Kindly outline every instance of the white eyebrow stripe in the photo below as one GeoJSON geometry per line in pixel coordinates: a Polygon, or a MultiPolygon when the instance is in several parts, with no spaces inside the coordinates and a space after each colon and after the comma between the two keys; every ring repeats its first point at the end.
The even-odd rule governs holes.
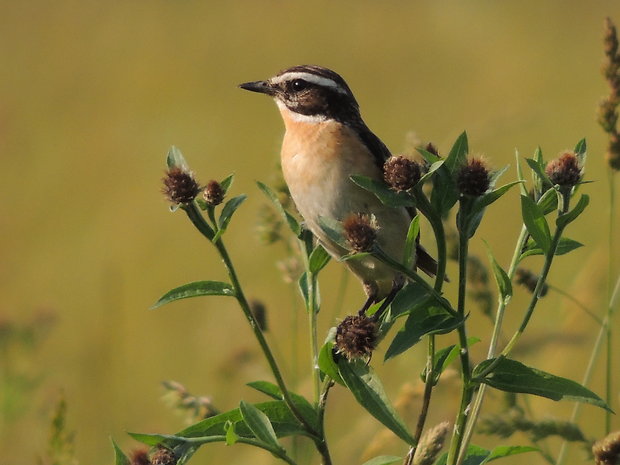
{"type": "Polygon", "coordinates": [[[279,84],[286,81],[297,79],[302,79],[308,82],[321,86],[328,87],[332,88],[341,93],[346,93],[346,91],[337,83],[334,80],[314,74],[305,72],[288,72],[270,79],[272,84],[279,84]]]}

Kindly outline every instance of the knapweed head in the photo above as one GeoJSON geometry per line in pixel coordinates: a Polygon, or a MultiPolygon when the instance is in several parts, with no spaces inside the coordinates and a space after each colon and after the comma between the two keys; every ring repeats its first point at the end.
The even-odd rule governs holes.
{"type": "Polygon", "coordinates": [[[372,318],[365,315],[349,315],[338,326],[336,331],[335,346],[337,353],[344,355],[348,360],[352,360],[369,357],[376,346],[378,326],[376,321],[372,318]]]}
{"type": "Polygon", "coordinates": [[[410,159],[403,156],[391,156],[384,164],[383,169],[385,182],[393,189],[397,191],[405,191],[411,189],[420,180],[421,174],[421,169],[418,163],[410,159]]]}
{"type": "Polygon", "coordinates": [[[554,185],[558,185],[562,188],[571,188],[578,184],[581,180],[583,173],[582,167],[580,165],[577,155],[572,151],[568,151],[563,153],[558,157],[550,161],[545,168],[545,172],[554,185]]]}
{"type": "Polygon", "coordinates": [[[191,172],[187,171],[175,166],[169,169],[163,179],[164,187],[162,188],[162,192],[171,203],[178,205],[187,205],[193,202],[193,201],[200,191],[200,187],[198,183],[194,178],[191,172]]]}
{"type": "Polygon", "coordinates": [[[223,189],[219,182],[212,180],[207,183],[207,184],[203,191],[203,197],[206,203],[211,206],[216,206],[222,203],[225,194],[223,189]]]}
{"type": "Polygon", "coordinates": [[[476,197],[482,196],[490,188],[490,173],[485,160],[481,157],[470,157],[461,167],[458,172],[456,180],[458,189],[461,195],[476,197]]]}
{"type": "Polygon", "coordinates": [[[342,224],[344,236],[348,244],[354,252],[360,253],[370,251],[376,240],[377,230],[374,219],[370,216],[365,214],[356,213],[346,217],[342,224]]]}

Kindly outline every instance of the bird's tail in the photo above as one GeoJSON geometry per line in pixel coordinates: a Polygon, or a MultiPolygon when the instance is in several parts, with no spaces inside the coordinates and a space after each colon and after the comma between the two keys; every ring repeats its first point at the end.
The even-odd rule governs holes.
{"type": "MultiPolygon", "coordinates": [[[[419,244],[417,244],[416,251],[417,255],[416,260],[416,266],[425,273],[431,277],[435,277],[437,273],[438,267],[437,261],[419,244]]],[[[446,275],[444,278],[446,282],[450,282],[446,275]]]]}

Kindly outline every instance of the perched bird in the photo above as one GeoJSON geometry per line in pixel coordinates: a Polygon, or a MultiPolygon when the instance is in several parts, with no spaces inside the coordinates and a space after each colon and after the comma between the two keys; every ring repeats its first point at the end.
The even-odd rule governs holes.
{"type": "MultiPolygon", "coordinates": [[[[407,209],[386,207],[372,194],[351,181],[350,175],[364,175],[378,180],[383,178],[383,165],[391,155],[387,147],[366,125],[361,117],[358,103],[348,85],[339,74],[326,68],[312,65],[302,65],[285,69],[268,80],[243,83],[240,88],[272,96],[279,109],[286,128],[281,151],[281,163],[283,174],[293,200],[307,227],[333,257],[340,258],[350,252],[328,238],[320,225],[320,218],[343,222],[355,215],[365,215],[376,223],[376,242],[395,261],[402,262],[407,231],[412,217],[407,209]]],[[[368,298],[359,313],[363,312],[372,304],[385,298],[388,303],[403,284],[403,278],[391,268],[371,256],[344,262],[362,282],[368,298]]],[[[419,245],[416,250],[418,266],[430,274],[436,271],[436,263],[419,245]]]]}

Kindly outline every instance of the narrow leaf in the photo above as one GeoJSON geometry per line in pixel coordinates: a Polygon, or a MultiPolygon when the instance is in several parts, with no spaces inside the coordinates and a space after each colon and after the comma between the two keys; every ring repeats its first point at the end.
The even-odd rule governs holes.
{"type": "Polygon", "coordinates": [[[415,206],[415,201],[411,195],[403,191],[395,191],[389,188],[384,182],[376,180],[366,176],[358,175],[353,175],[349,177],[355,184],[372,193],[385,205],[391,207],[406,207],[415,206]]]}
{"type": "Polygon", "coordinates": [[[407,268],[411,267],[414,257],[414,253],[418,236],[419,236],[420,227],[419,226],[419,215],[417,215],[411,220],[406,238],[405,246],[404,250],[403,263],[407,268]]]}
{"type": "Polygon", "coordinates": [[[277,400],[282,400],[282,393],[279,387],[272,383],[265,381],[253,381],[255,382],[250,382],[246,384],[248,386],[277,400]]]}
{"type": "Polygon", "coordinates": [[[130,461],[114,440],[112,440],[115,456],[115,465],[130,465],[130,461]]]}
{"type": "Polygon", "coordinates": [[[400,462],[404,459],[398,456],[389,456],[385,455],[383,456],[378,456],[365,462],[363,465],[389,465],[400,462]]]}
{"type": "Polygon", "coordinates": [[[153,434],[141,433],[137,433],[129,432],[128,434],[135,440],[144,444],[151,446],[155,446],[159,444],[175,438],[173,435],[153,434]]]}
{"type": "Polygon", "coordinates": [[[331,257],[327,251],[319,243],[313,250],[310,255],[309,260],[309,268],[311,273],[315,274],[322,270],[327,264],[330,261],[331,257]]]}
{"type": "Polygon", "coordinates": [[[416,148],[416,149],[428,163],[432,164],[442,160],[441,157],[433,153],[426,150],[425,148],[419,147],[420,148],[416,148]]]}
{"type": "Polygon", "coordinates": [[[233,215],[238,208],[246,199],[247,195],[243,194],[232,198],[223,206],[222,212],[218,221],[219,229],[215,236],[213,240],[214,244],[218,240],[227,228],[230,221],[233,215]]]}
{"type": "Polygon", "coordinates": [[[431,164],[427,171],[420,179],[416,185],[420,185],[427,181],[445,162],[445,160],[439,160],[431,164]]]}
{"type": "Polygon", "coordinates": [[[544,216],[557,209],[558,203],[558,192],[554,188],[550,188],[541,196],[537,202],[538,206],[542,211],[544,216]]]}
{"type": "Polygon", "coordinates": [[[226,195],[226,194],[231,187],[234,181],[234,174],[228,175],[225,179],[220,182],[220,185],[223,191],[224,195],[226,195]]]}
{"type": "Polygon", "coordinates": [[[518,150],[515,149],[516,166],[517,170],[517,177],[520,182],[521,182],[520,186],[520,190],[522,195],[528,195],[527,189],[526,187],[525,180],[519,157],[520,157],[518,150]]]}
{"type": "Polygon", "coordinates": [[[206,296],[235,296],[235,292],[233,288],[230,284],[216,281],[198,281],[183,285],[172,290],[163,295],[150,309],[154,309],[174,301],[188,298],[206,296]]]}
{"type": "Polygon", "coordinates": [[[502,358],[492,371],[478,379],[478,374],[483,373],[486,369],[495,359],[485,360],[474,369],[473,376],[478,381],[489,385],[503,391],[509,392],[526,393],[548,398],[556,401],[565,400],[587,403],[600,407],[611,412],[610,407],[597,395],[577,382],[530,367],[511,359],[502,358]]]}
{"type": "Polygon", "coordinates": [[[587,139],[583,138],[576,145],[574,150],[578,158],[578,159],[580,166],[584,166],[586,161],[587,151],[587,145],[586,140],[587,139]]]}
{"type": "Polygon", "coordinates": [[[257,184],[260,190],[268,197],[289,227],[296,237],[299,237],[301,233],[301,227],[299,223],[292,214],[285,210],[280,201],[276,193],[264,183],[258,181],[257,184]]]}
{"type": "Polygon", "coordinates": [[[421,305],[425,305],[431,296],[428,290],[418,285],[408,283],[405,287],[398,292],[391,305],[391,314],[393,319],[401,316],[406,315],[415,310],[421,305]]]}
{"type": "Polygon", "coordinates": [[[453,145],[447,157],[446,156],[445,164],[453,175],[466,161],[466,158],[469,151],[468,144],[468,140],[466,132],[462,132],[459,136],[453,145]]]}
{"type": "MultiPolygon", "coordinates": [[[[555,255],[563,255],[583,246],[583,244],[577,241],[568,238],[562,237],[560,240],[556,249],[555,255]]],[[[544,251],[533,241],[528,241],[528,242],[524,251],[521,255],[520,260],[528,256],[533,255],[544,255],[544,251]]]]}
{"type": "Polygon", "coordinates": [[[180,150],[175,146],[171,146],[168,152],[166,161],[168,168],[172,168],[177,167],[184,171],[190,171],[187,163],[180,150]]]}
{"type": "Polygon", "coordinates": [[[527,446],[498,446],[493,448],[488,456],[481,464],[485,464],[493,460],[523,453],[530,452],[538,451],[539,449],[535,447],[527,446]]]}
{"type": "Polygon", "coordinates": [[[413,444],[414,440],[401,419],[400,419],[390,403],[379,379],[368,365],[361,361],[349,363],[345,358],[338,360],[339,372],[346,385],[361,406],[365,408],[368,412],[400,438],[409,444],[413,444]]]}
{"type": "Polygon", "coordinates": [[[235,425],[237,424],[229,421],[227,422],[226,422],[224,427],[226,431],[226,445],[232,445],[236,443],[240,437],[236,434],[235,429],[235,425]]]}
{"type": "Polygon", "coordinates": [[[589,203],[589,196],[584,194],[580,198],[576,206],[572,210],[565,214],[560,216],[556,219],[556,223],[557,227],[566,227],[570,223],[576,219],[585,209],[589,203]]]}
{"type": "Polygon", "coordinates": [[[521,198],[522,214],[524,223],[526,226],[528,231],[539,247],[540,246],[546,254],[549,250],[551,243],[551,235],[548,224],[540,207],[528,196],[522,195],[521,198]]]}
{"type": "Polygon", "coordinates": [[[322,347],[319,353],[318,362],[319,367],[321,371],[339,384],[344,385],[344,382],[338,370],[338,366],[335,361],[333,356],[334,342],[332,341],[327,341],[322,347]]]}
{"type": "Polygon", "coordinates": [[[489,245],[485,240],[485,244],[487,249],[487,253],[495,279],[502,301],[506,304],[512,295],[512,286],[511,281],[507,274],[504,270],[497,262],[493,254],[489,245]]]}
{"type": "Polygon", "coordinates": [[[282,449],[282,447],[279,443],[273,427],[267,415],[253,405],[252,404],[241,401],[239,407],[243,420],[253,433],[257,439],[278,449],[282,449]]]}
{"type": "MultiPolygon", "coordinates": [[[[290,397],[300,412],[309,423],[316,426],[317,420],[317,414],[315,409],[306,398],[289,390],[290,397]]],[[[270,382],[264,381],[256,381],[254,382],[247,383],[247,385],[277,400],[283,400],[282,392],[278,386],[270,382]]]]}

